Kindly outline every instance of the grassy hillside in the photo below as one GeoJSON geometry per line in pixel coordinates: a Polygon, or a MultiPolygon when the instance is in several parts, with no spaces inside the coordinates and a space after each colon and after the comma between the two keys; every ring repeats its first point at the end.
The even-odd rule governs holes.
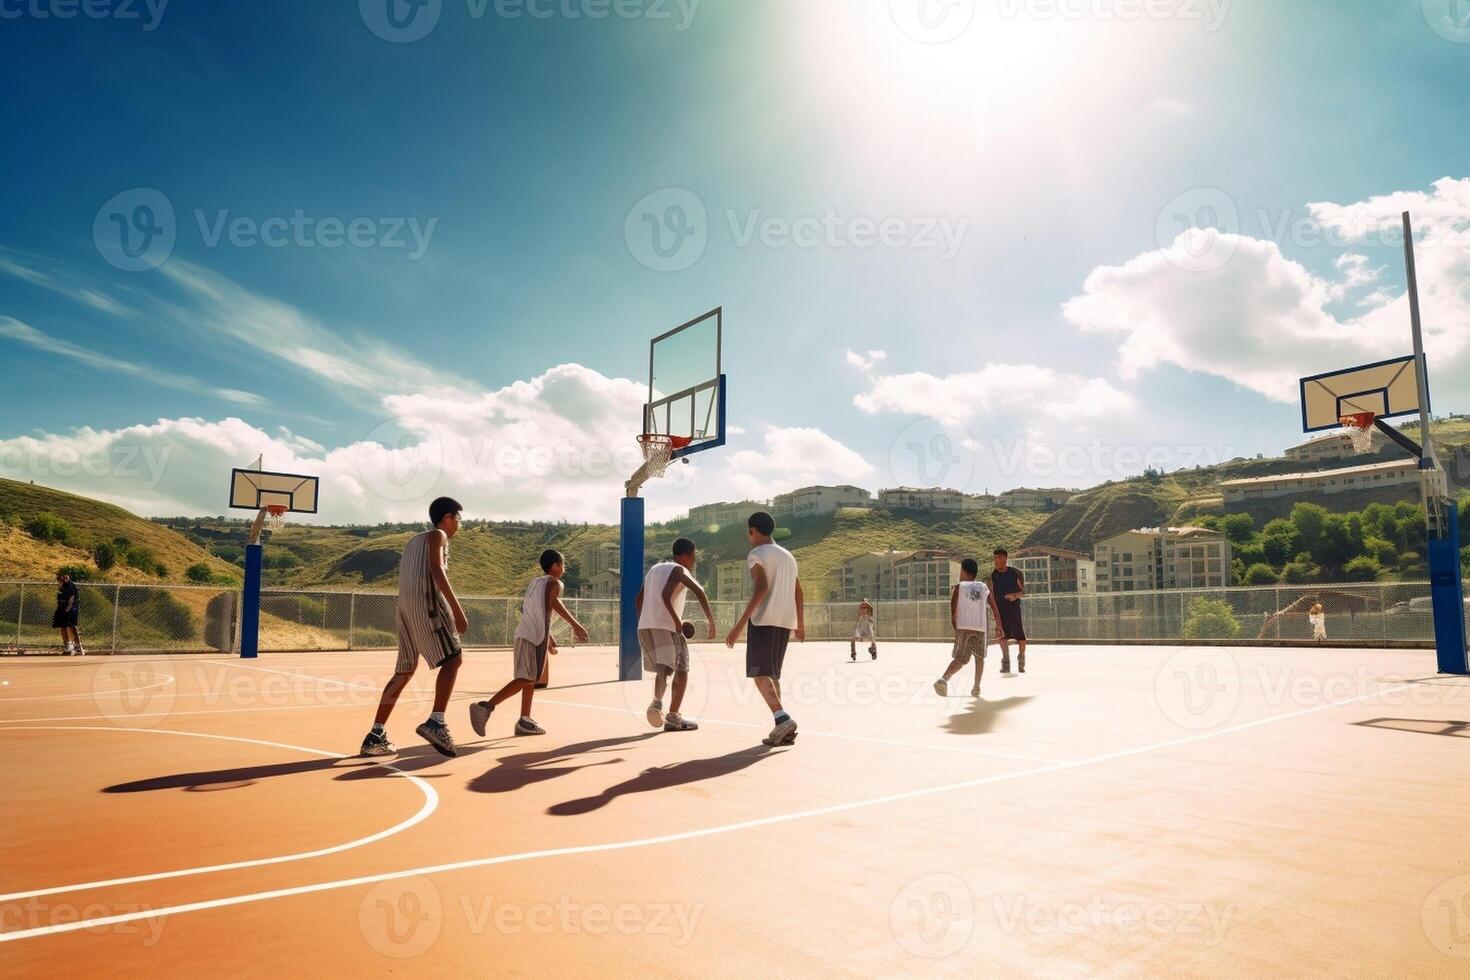
{"type": "Polygon", "coordinates": [[[174,530],[135,516],[119,507],[30,483],[0,479],[0,577],[48,581],[61,566],[76,566],[86,569],[91,580],[119,582],[186,582],[185,571],[194,564],[205,563],[215,575],[239,578],[238,568],[208,554],[206,550],[174,530]],[[99,571],[90,550],[100,541],[114,542],[121,536],[134,547],[151,553],[155,564],[147,569],[132,567],[122,558],[107,572],[99,571]],[[40,513],[56,514],[71,530],[65,541],[44,541],[27,532],[24,527],[40,513]],[[162,565],[168,573],[161,577],[156,574],[156,565],[162,565]]]}

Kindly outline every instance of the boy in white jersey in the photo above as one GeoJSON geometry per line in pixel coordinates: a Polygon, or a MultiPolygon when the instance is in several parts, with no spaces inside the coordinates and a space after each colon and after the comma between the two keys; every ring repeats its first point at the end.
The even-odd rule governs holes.
{"type": "Polygon", "coordinates": [[[638,638],[645,668],[655,674],[655,696],[646,713],[651,726],[672,732],[696,730],[699,725],[682,717],[680,709],[687,685],[689,666],[689,656],[686,638],[693,635],[693,627],[682,619],[686,599],[691,592],[697,597],[706,618],[709,639],[716,639],[713,613],[704,590],[691,574],[696,562],[696,548],[692,539],[679,538],[672,547],[672,559],[653,565],[646,574],[643,585],[635,599],[638,616],[638,638]],[[663,711],[662,700],[671,673],[673,677],[671,705],[666,717],[663,711]]]}
{"type": "Polygon", "coordinates": [[[994,616],[999,632],[1001,620],[994,596],[987,584],[978,580],[979,567],[977,560],[966,558],[961,565],[961,581],[951,592],[951,619],[955,634],[952,661],[942,677],[934,683],[934,690],[942,697],[948,695],[948,681],[963,668],[972,657],[975,661],[976,671],[971,695],[978,698],[986,651],[987,609],[994,616]]]}
{"type": "Polygon", "coordinates": [[[523,598],[521,619],[515,633],[514,676],[491,700],[472,703],[470,707],[471,726],[478,736],[484,737],[488,720],[495,707],[517,693],[521,693],[521,714],[513,730],[516,735],[542,735],[546,732],[531,719],[530,712],[536,683],[545,670],[548,646],[554,651],[550,630],[550,620],[553,612],[569,623],[578,642],[586,642],[589,634],[561,602],[561,579],[564,573],[563,555],[549,548],[540,555],[540,566],[545,574],[532,580],[523,598]]]}
{"type": "Polygon", "coordinates": [[[461,504],[449,497],[440,497],[432,502],[428,511],[432,528],[408,541],[402,558],[395,620],[399,641],[397,668],[383,690],[372,731],[364,739],[360,751],[363,756],[382,756],[397,752],[384,726],[421,659],[437,672],[432,713],[415,731],[443,755],[454,756],[458,753],[443,717],[462,661],[460,636],[468,631],[466,616],[447,578],[448,543],[459,531],[461,504]]]}
{"type": "Polygon", "coordinates": [[[774,543],[775,522],[769,513],[757,512],[748,519],[748,538],[752,546],[747,562],[753,584],[753,593],[740,618],[726,638],[727,646],[733,648],[746,626],[746,671],[772,712],[775,726],[763,743],[769,745],[791,744],[796,736],[797,724],[782,707],[780,696],[780,676],[789,639],[794,634],[798,641],[804,641],[804,603],[796,559],[788,550],[774,543]]]}

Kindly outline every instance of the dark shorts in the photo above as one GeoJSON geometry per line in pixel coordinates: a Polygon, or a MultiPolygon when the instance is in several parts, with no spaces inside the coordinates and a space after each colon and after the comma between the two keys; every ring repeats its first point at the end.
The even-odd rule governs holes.
{"type": "Polygon", "coordinates": [[[1005,640],[1025,641],[1026,637],[1019,603],[1003,602],[999,604],[1000,621],[1005,640]]]}
{"type": "Polygon", "coordinates": [[[53,619],[53,628],[59,629],[69,627],[74,628],[78,626],[78,619],[79,611],[76,607],[68,611],[59,609],[54,612],[53,619]]]}
{"type": "Polygon", "coordinates": [[[753,678],[764,676],[779,679],[792,630],[781,627],[750,624],[747,628],[746,647],[746,659],[747,677],[753,678]]]}

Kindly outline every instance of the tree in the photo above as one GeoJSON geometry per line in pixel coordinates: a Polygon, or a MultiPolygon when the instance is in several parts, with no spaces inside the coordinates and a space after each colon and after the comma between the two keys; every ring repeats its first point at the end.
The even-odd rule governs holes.
{"type": "Polygon", "coordinates": [[[108,571],[115,565],[117,556],[115,547],[111,542],[103,541],[95,545],[92,551],[94,561],[100,571],[108,571]]]}
{"type": "Polygon", "coordinates": [[[1285,519],[1277,518],[1267,523],[1261,533],[1262,547],[1267,561],[1276,566],[1282,566],[1301,550],[1301,533],[1293,522],[1285,519]]]}
{"type": "Polygon", "coordinates": [[[1315,553],[1328,513],[1324,506],[1303,502],[1295,505],[1291,513],[1291,521],[1299,533],[1301,546],[1308,551],[1315,553]]]}
{"type": "Polygon", "coordinates": [[[1219,528],[1232,543],[1239,544],[1248,542],[1254,533],[1255,523],[1253,516],[1247,513],[1226,514],[1220,521],[1219,528]]]}
{"type": "Polygon", "coordinates": [[[1397,548],[1389,541],[1379,537],[1369,536],[1364,539],[1362,547],[1362,553],[1375,558],[1386,568],[1396,567],[1399,563],[1399,554],[1397,548]]]}
{"type": "Polygon", "coordinates": [[[1300,553],[1283,567],[1280,582],[1294,584],[1305,584],[1321,581],[1322,569],[1313,562],[1311,554],[1305,551],[1300,553]]]}
{"type": "Polygon", "coordinates": [[[1243,585],[1264,585],[1275,584],[1279,579],[1279,574],[1272,566],[1263,562],[1259,562],[1250,566],[1243,577],[1243,585]]]}
{"type": "Polygon", "coordinates": [[[203,584],[209,583],[213,577],[213,573],[207,564],[200,562],[192,565],[187,568],[184,575],[192,582],[203,584]]]}
{"type": "Polygon", "coordinates": [[[1368,582],[1377,581],[1382,575],[1383,569],[1377,558],[1366,555],[1360,555],[1347,562],[1343,569],[1342,577],[1347,582],[1368,582]]]}
{"type": "Polygon", "coordinates": [[[1340,569],[1362,550],[1361,522],[1351,520],[1347,514],[1329,514],[1323,522],[1317,548],[1312,549],[1314,555],[1324,567],[1334,570],[1340,569]]]}
{"type": "Polygon", "coordinates": [[[1198,597],[1191,600],[1188,607],[1188,614],[1183,631],[1185,637],[1189,639],[1230,639],[1239,637],[1242,628],[1229,603],[1223,600],[1198,597]]]}

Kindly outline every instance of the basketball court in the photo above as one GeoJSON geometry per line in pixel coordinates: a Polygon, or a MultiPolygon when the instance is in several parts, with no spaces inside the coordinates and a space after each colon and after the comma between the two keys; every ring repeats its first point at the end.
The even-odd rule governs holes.
{"type": "Polygon", "coordinates": [[[936,696],[930,685],[948,657],[942,644],[883,645],[880,660],[849,663],[844,643],[794,646],[784,690],[803,737],[790,748],[760,745],[770,717],[743,676],[741,650],[697,645],[687,710],[699,732],[655,732],[642,717],[650,684],[609,682],[613,648],[567,649],[535,706],[546,737],[511,738],[511,718],[494,717],[487,739],[474,739],[465,706],[508,677],[509,653],[471,651],[449,717],[462,754],[441,758],[411,734],[427,707],[427,676],[420,672],[389,728],[402,752],[385,762],[352,758],[393,658],[391,652],[235,658],[114,658],[6,664],[2,738],[9,763],[0,960],[7,971],[39,972],[61,961],[77,972],[339,974],[632,973],[1135,975],[1295,972],[1327,950],[1354,975],[1449,975],[1464,968],[1470,869],[1464,858],[1465,754],[1470,747],[1470,680],[1436,676],[1429,652],[1033,647],[1027,675],[986,675],[982,698],[936,696]]]}

